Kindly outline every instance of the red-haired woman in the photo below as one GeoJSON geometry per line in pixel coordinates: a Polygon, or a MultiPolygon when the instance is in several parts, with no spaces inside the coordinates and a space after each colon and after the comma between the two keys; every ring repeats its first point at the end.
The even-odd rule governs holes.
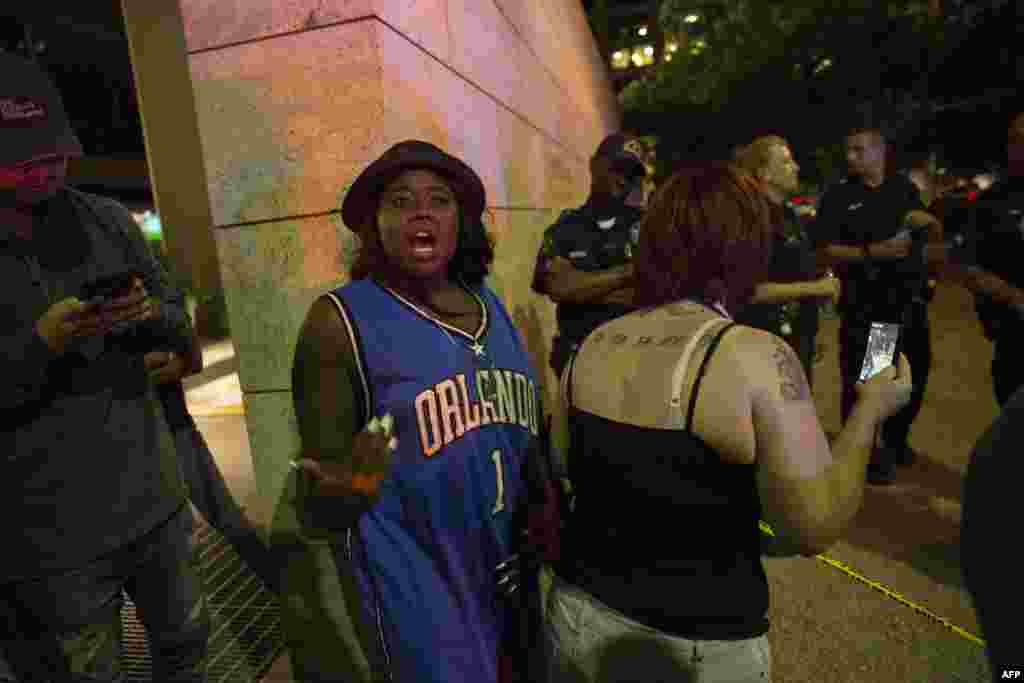
{"type": "Polygon", "coordinates": [[[562,432],[575,499],[547,607],[553,681],[684,680],[768,681],[771,673],[767,634],[768,586],[762,565],[759,519],[767,521],[791,551],[808,555],[820,553],[838,538],[860,504],[865,468],[879,423],[908,401],[911,371],[905,359],[860,386],[857,407],[835,443],[835,459],[822,430],[801,364],[789,344],[771,333],[733,324],[728,312],[748,298],[769,262],[772,231],[769,206],[752,178],[724,163],[683,169],[658,189],[644,219],[635,259],[639,310],[595,329],[583,342],[562,377],[562,406],[555,430],[562,432]]]}

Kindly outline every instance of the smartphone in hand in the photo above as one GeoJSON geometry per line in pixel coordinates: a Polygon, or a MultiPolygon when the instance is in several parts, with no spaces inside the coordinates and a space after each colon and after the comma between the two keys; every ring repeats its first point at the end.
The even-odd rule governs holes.
{"type": "Polygon", "coordinates": [[[81,300],[89,302],[103,304],[115,299],[129,295],[133,291],[136,280],[142,278],[141,274],[135,271],[124,271],[98,278],[87,283],[83,286],[81,300]]]}
{"type": "Polygon", "coordinates": [[[897,358],[900,325],[895,323],[872,322],[867,343],[867,348],[859,376],[859,381],[863,382],[888,367],[892,366],[897,358]]]}

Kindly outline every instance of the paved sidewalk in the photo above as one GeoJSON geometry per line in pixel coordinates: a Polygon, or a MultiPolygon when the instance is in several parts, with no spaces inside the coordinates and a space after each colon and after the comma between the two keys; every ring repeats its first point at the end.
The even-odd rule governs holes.
{"type": "MultiPolygon", "coordinates": [[[[267,525],[266,517],[258,503],[247,430],[245,422],[242,393],[238,376],[238,363],[230,340],[204,343],[203,351],[205,371],[199,375],[187,378],[184,382],[189,410],[208,444],[234,497],[259,524],[267,525]]],[[[262,680],[267,683],[285,683],[293,681],[288,655],[286,651],[262,680]]]]}

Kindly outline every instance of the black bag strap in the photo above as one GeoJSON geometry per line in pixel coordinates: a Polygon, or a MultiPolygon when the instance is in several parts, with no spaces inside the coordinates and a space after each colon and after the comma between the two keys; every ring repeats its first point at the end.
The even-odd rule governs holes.
{"type": "Polygon", "coordinates": [[[687,414],[685,430],[688,434],[691,433],[692,422],[696,404],[701,384],[707,369],[708,364],[712,356],[718,347],[725,333],[736,326],[734,322],[729,322],[720,329],[715,335],[700,365],[691,393],[687,414]]]}

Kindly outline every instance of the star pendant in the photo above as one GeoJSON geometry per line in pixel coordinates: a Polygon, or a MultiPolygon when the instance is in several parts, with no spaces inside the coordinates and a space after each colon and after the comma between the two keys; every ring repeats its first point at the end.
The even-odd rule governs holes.
{"type": "Polygon", "coordinates": [[[483,344],[479,342],[474,342],[471,348],[476,357],[483,357],[485,353],[485,349],[483,344]]]}

